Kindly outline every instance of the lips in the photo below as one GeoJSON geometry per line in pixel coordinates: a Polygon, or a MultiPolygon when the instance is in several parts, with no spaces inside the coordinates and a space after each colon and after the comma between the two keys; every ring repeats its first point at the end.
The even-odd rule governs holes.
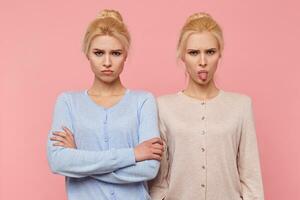
{"type": "Polygon", "coordinates": [[[111,70],[102,70],[101,72],[106,75],[109,75],[113,73],[113,71],[111,70]]]}

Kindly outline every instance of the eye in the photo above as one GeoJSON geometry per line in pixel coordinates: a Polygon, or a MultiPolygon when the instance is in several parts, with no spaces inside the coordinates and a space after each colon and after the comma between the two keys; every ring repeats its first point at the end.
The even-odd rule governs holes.
{"type": "Polygon", "coordinates": [[[188,54],[192,56],[197,56],[199,53],[199,51],[195,50],[191,50],[193,51],[189,51],[188,54]]]}
{"type": "Polygon", "coordinates": [[[212,49],[208,50],[205,52],[209,55],[214,55],[216,52],[216,50],[212,49]]]}
{"type": "Polygon", "coordinates": [[[102,51],[96,51],[93,53],[97,56],[101,56],[105,53],[102,51]]]}
{"type": "Polygon", "coordinates": [[[110,53],[114,56],[121,56],[123,54],[119,51],[114,51],[110,53]]]}

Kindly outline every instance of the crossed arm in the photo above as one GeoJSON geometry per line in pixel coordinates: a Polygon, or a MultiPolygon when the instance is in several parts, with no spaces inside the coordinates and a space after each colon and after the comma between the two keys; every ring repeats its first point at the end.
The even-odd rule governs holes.
{"type": "MultiPolygon", "coordinates": [[[[109,173],[99,174],[95,174],[89,175],[92,177],[99,180],[106,182],[121,184],[144,181],[154,179],[157,173],[155,164],[160,161],[163,151],[163,144],[160,138],[156,137],[145,141],[136,146],[133,150],[135,158],[136,164],[126,167],[118,169],[109,173]],[[146,162],[152,160],[152,162],[146,162]]],[[[73,149],[77,149],[75,140],[73,134],[67,127],[63,127],[64,132],[54,132],[52,137],[49,140],[54,141],[53,146],[59,146],[65,148],[73,149]]]]}
{"type": "Polygon", "coordinates": [[[149,129],[149,126],[157,127],[156,105],[155,100],[151,95],[144,103],[141,111],[140,122],[141,130],[139,134],[141,134],[140,144],[133,148],[116,149],[104,151],[90,151],[80,150],[76,148],[76,143],[72,133],[72,125],[66,95],[59,95],[55,108],[52,129],[49,135],[48,142],[48,158],[51,169],[54,172],[66,176],[78,178],[89,176],[102,181],[119,184],[144,181],[152,179],[155,177],[158,171],[163,149],[163,145],[158,133],[150,133],[146,130],[155,130],[156,128],[149,129]],[[151,115],[147,117],[147,122],[145,122],[145,115],[151,115]]]}

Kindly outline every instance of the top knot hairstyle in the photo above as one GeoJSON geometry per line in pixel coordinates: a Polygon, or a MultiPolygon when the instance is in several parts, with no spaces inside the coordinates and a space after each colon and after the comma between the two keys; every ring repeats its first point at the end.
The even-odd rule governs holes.
{"type": "Polygon", "coordinates": [[[84,37],[82,49],[85,54],[86,55],[87,55],[90,47],[91,42],[96,36],[107,35],[114,37],[120,41],[124,47],[125,50],[128,51],[130,44],[130,35],[128,30],[126,26],[123,21],[121,14],[118,11],[105,9],[100,12],[96,17],[89,25],[86,32],[84,37]]]}
{"type": "Polygon", "coordinates": [[[118,11],[105,9],[106,10],[101,11],[96,17],[98,19],[104,18],[108,18],[109,17],[114,19],[120,22],[121,23],[123,23],[123,19],[121,15],[118,11]]]}
{"type": "Polygon", "coordinates": [[[183,51],[185,47],[187,39],[189,38],[189,36],[195,33],[199,33],[207,31],[214,35],[214,36],[217,40],[219,45],[219,49],[222,54],[224,47],[224,42],[222,30],[220,26],[218,24],[212,17],[212,16],[206,13],[202,12],[199,13],[195,13],[188,17],[183,27],[182,27],[179,39],[177,46],[177,58],[182,58],[183,54],[183,51]]]}

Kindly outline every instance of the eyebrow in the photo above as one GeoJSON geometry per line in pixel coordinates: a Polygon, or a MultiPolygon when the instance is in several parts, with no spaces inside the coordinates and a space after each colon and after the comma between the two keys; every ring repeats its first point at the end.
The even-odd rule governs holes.
{"type": "Polygon", "coordinates": [[[197,49],[187,49],[187,51],[200,51],[197,49]]]}
{"type": "MultiPolygon", "coordinates": [[[[92,50],[97,51],[104,51],[106,50],[95,48],[92,50]]],[[[118,51],[119,52],[124,50],[121,49],[114,49],[110,51],[118,51]]]]}
{"type": "MultiPolygon", "coordinates": [[[[187,51],[199,51],[199,49],[187,49],[187,51]]],[[[207,50],[217,50],[217,48],[207,48],[209,49],[204,49],[207,50]]]]}

